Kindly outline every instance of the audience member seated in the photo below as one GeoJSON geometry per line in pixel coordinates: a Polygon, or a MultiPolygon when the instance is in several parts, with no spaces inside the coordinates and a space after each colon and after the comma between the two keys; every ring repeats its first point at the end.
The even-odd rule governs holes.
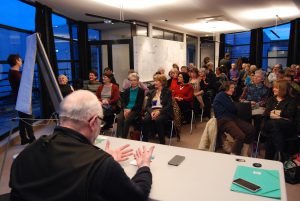
{"type": "MultiPolygon", "coordinates": [[[[137,77],[138,76],[139,77],[137,73],[133,70],[132,69],[128,71],[128,78],[124,79],[123,82],[123,86],[122,84],[123,90],[124,91],[129,88],[131,87],[131,82],[129,76],[130,74],[135,73],[137,77]]],[[[142,88],[144,90],[144,94],[147,95],[149,91],[148,87],[142,82],[138,81],[138,87],[142,88]]]]}
{"type": "Polygon", "coordinates": [[[180,72],[188,73],[188,71],[187,66],[182,66],[180,70],[180,72]]]}
{"type": "Polygon", "coordinates": [[[97,96],[102,105],[104,116],[104,120],[106,123],[103,128],[103,130],[105,130],[111,127],[114,119],[114,115],[119,112],[119,108],[117,104],[120,98],[120,94],[118,86],[115,84],[111,83],[111,80],[113,80],[113,74],[106,74],[106,72],[103,76],[103,85],[100,85],[96,93],[97,96]]]}
{"type": "Polygon", "coordinates": [[[194,90],[191,84],[189,84],[189,77],[187,73],[180,72],[178,75],[178,84],[174,91],[173,92],[173,96],[177,102],[180,108],[181,112],[181,113],[184,117],[184,121],[189,121],[189,112],[191,108],[192,110],[193,104],[193,100],[194,90]]]}
{"type": "Polygon", "coordinates": [[[246,75],[245,82],[244,81],[245,86],[249,86],[249,85],[253,84],[254,77],[255,73],[255,71],[251,71],[249,70],[246,75]]]}
{"type": "Polygon", "coordinates": [[[115,84],[119,86],[119,85],[116,81],[114,74],[111,68],[107,67],[105,68],[104,69],[104,73],[103,74],[113,75],[112,76],[112,78],[111,83],[115,84]]]}
{"type": "Polygon", "coordinates": [[[201,67],[202,68],[207,68],[207,63],[210,62],[210,57],[205,57],[203,60],[201,67]]]}
{"type": "Polygon", "coordinates": [[[290,89],[289,93],[292,98],[294,98],[297,103],[300,104],[300,87],[298,83],[297,85],[297,83],[293,81],[293,77],[290,75],[285,75],[284,78],[284,80],[287,80],[290,85],[290,89]]]}
{"type": "Polygon", "coordinates": [[[248,156],[248,151],[250,146],[253,142],[255,133],[254,127],[249,123],[238,118],[237,115],[237,110],[233,101],[231,97],[234,92],[235,88],[234,82],[226,82],[223,86],[225,91],[222,91],[217,94],[214,100],[213,105],[215,116],[217,119],[218,128],[219,134],[223,134],[225,132],[231,135],[235,139],[231,152],[232,154],[239,155],[248,156]]]}
{"type": "Polygon", "coordinates": [[[206,117],[210,118],[211,116],[211,105],[214,95],[214,89],[216,88],[215,85],[217,83],[211,83],[209,79],[207,79],[206,75],[206,71],[204,68],[200,68],[202,69],[199,69],[200,89],[204,91],[203,95],[202,96],[204,102],[205,108],[204,106],[204,111],[203,116],[206,117]]]}
{"type": "Polygon", "coordinates": [[[177,64],[173,64],[172,67],[172,69],[176,69],[179,73],[180,69],[179,71],[179,66],[177,64]]]}
{"type": "Polygon", "coordinates": [[[135,157],[137,164],[137,170],[132,179],[127,176],[118,162],[125,161],[133,153],[128,144],[116,149],[111,149],[109,141],[106,144],[105,150],[100,149],[93,145],[99,133],[102,119],[102,109],[95,95],[88,91],[78,90],[66,97],[60,104],[60,126],[56,127],[51,135],[41,137],[34,143],[24,149],[13,162],[11,169],[10,180],[9,184],[11,189],[10,200],[14,201],[27,200],[62,200],[66,201],[85,200],[129,200],[134,201],[143,200],[147,200],[151,188],[152,180],[152,176],[149,168],[154,147],[153,146],[148,150],[144,147],[137,150],[135,157]]]}
{"type": "Polygon", "coordinates": [[[200,86],[199,73],[197,68],[193,68],[191,71],[190,82],[189,82],[192,86],[194,90],[194,96],[198,102],[200,107],[200,108],[204,108],[204,103],[202,97],[202,96],[204,92],[204,91],[200,89],[200,86]]]}
{"type": "Polygon", "coordinates": [[[234,81],[236,84],[239,78],[239,72],[237,68],[235,63],[233,63],[231,64],[230,75],[230,80],[234,81]]]}
{"type": "Polygon", "coordinates": [[[172,92],[166,87],[167,81],[166,77],[163,75],[154,75],[155,86],[155,90],[151,91],[148,97],[145,111],[146,110],[142,128],[143,134],[143,141],[148,141],[150,133],[158,133],[159,139],[160,144],[165,144],[165,134],[167,123],[168,121],[173,119],[172,95],[172,92]]]}
{"type": "Polygon", "coordinates": [[[170,79],[167,80],[167,86],[171,91],[175,90],[176,86],[177,88],[178,82],[178,75],[179,71],[175,68],[171,69],[169,73],[170,79]]]}
{"type": "Polygon", "coordinates": [[[94,93],[95,95],[100,85],[100,83],[98,79],[97,80],[98,74],[95,70],[90,70],[89,73],[89,80],[85,80],[83,83],[83,89],[88,90],[94,93]]]}
{"type": "Polygon", "coordinates": [[[133,125],[136,121],[140,119],[141,115],[141,112],[144,100],[144,90],[138,86],[139,80],[137,73],[132,73],[128,76],[131,83],[131,87],[126,89],[123,93],[122,98],[122,108],[123,108],[118,116],[117,129],[117,136],[120,137],[127,138],[129,130],[130,125],[133,125]]]}
{"type": "Polygon", "coordinates": [[[68,80],[67,76],[63,75],[59,75],[58,78],[59,87],[63,97],[64,97],[73,92],[74,91],[73,87],[68,84],[68,80]]]}
{"type": "MultiPolygon", "coordinates": [[[[250,102],[253,110],[258,109],[261,107],[265,107],[267,98],[268,98],[269,93],[269,89],[264,85],[264,72],[261,70],[256,70],[255,73],[253,80],[253,84],[251,84],[245,87],[242,96],[240,97],[240,101],[243,102],[250,102]]],[[[256,129],[256,139],[261,126],[262,120],[262,115],[263,109],[262,112],[259,114],[252,115],[254,121],[254,125],[256,129]]]]}
{"type": "Polygon", "coordinates": [[[216,70],[216,89],[218,92],[221,86],[222,86],[224,82],[228,81],[228,79],[225,73],[223,73],[220,67],[217,67],[216,70]]]}
{"type": "Polygon", "coordinates": [[[245,87],[242,96],[240,97],[240,101],[242,102],[247,101],[251,102],[252,107],[259,106],[265,106],[265,103],[268,96],[268,89],[264,84],[264,72],[261,70],[256,70],[253,79],[253,84],[251,84],[245,87]]]}
{"type": "Polygon", "coordinates": [[[276,64],[273,68],[271,73],[270,73],[268,77],[268,81],[272,84],[273,82],[277,80],[277,76],[278,72],[281,68],[281,65],[280,64],[276,64]]]}
{"type": "Polygon", "coordinates": [[[264,114],[265,120],[263,131],[266,138],[265,147],[266,151],[265,156],[266,159],[277,160],[283,160],[283,154],[287,148],[285,140],[287,139],[295,134],[295,118],[297,109],[295,100],[289,96],[289,83],[285,80],[278,80],[273,83],[273,88],[274,96],[269,98],[266,105],[266,109],[264,114]]]}

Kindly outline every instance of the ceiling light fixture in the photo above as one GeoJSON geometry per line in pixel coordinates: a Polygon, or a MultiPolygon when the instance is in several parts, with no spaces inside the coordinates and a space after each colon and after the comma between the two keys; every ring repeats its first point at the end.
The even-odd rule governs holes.
{"type": "Polygon", "coordinates": [[[269,8],[259,9],[255,9],[251,10],[241,11],[240,17],[251,20],[263,20],[275,18],[273,17],[277,15],[280,16],[282,18],[294,17],[299,16],[300,12],[298,8],[293,4],[289,6],[267,7],[269,8]]]}
{"type": "Polygon", "coordinates": [[[114,7],[119,8],[123,3],[123,8],[126,9],[145,9],[147,8],[174,4],[180,0],[125,0],[92,0],[99,3],[114,7]]]}
{"type": "Polygon", "coordinates": [[[245,30],[247,29],[241,26],[230,22],[224,21],[211,21],[213,22],[203,23],[204,22],[199,23],[187,24],[183,25],[183,27],[201,32],[209,32],[214,33],[212,32],[233,31],[241,30],[245,30]]]}

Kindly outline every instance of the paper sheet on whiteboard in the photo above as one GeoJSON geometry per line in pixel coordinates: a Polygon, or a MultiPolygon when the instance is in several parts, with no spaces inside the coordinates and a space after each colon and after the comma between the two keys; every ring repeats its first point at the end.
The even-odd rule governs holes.
{"type": "Polygon", "coordinates": [[[35,34],[28,36],[26,40],[26,49],[25,60],[19,89],[16,106],[16,110],[27,114],[32,114],[32,89],[33,81],[34,69],[36,58],[37,45],[36,42],[36,34],[35,34]]]}

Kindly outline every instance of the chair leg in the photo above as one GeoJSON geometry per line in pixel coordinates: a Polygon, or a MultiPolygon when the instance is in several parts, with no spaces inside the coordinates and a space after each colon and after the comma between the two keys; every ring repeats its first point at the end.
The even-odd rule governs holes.
{"type": "Polygon", "coordinates": [[[202,108],[201,111],[200,121],[203,122],[203,116],[204,108],[202,108]]]}
{"type": "Polygon", "coordinates": [[[259,131],[259,133],[256,145],[256,150],[255,151],[254,158],[257,158],[258,150],[259,143],[261,134],[262,131],[259,131]]]}
{"type": "Polygon", "coordinates": [[[116,130],[117,125],[115,125],[116,123],[117,118],[117,114],[114,114],[113,128],[112,131],[111,136],[115,136],[114,137],[116,136],[116,132],[117,128],[116,130]]]}
{"type": "Polygon", "coordinates": [[[174,125],[174,123],[172,120],[171,125],[170,137],[169,142],[169,147],[171,144],[172,138],[174,125]]]}
{"type": "Polygon", "coordinates": [[[194,110],[192,110],[191,120],[190,125],[190,134],[192,134],[193,127],[194,115],[194,110]]]}

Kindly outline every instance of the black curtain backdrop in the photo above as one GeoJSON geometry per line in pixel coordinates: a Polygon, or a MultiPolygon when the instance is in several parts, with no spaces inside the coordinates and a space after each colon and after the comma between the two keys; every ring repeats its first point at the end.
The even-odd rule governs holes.
{"type": "Polygon", "coordinates": [[[219,45],[220,43],[219,50],[219,63],[220,61],[220,60],[224,58],[225,54],[225,34],[220,34],[220,41],[219,45]]]}
{"type": "MultiPolygon", "coordinates": [[[[36,28],[36,32],[40,33],[41,39],[48,57],[53,71],[57,78],[58,72],[56,58],[54,39],[52,25],[52,9],[36,2],[36,13],[35,20],[36,28]]],[[[40,81],[40,85],[41,113],[42,118],[48,118],[54,111],[54,107],[50,104],[49,106],[49,102],[50,98],[47,90],[43,90],[41,89],[46,89],[46,84],[44,80],[43,81],[42,76],[39,76],[40,81]]],[[[40,69],[39,71],[39,75],[41,75],[40,69]]]]}
{"type": "Polygon", "coordinates": [[[261,28],[257,28],[259,29],[255,29],[251,30],[251,34],[250,56],[249,60],[250,64],[254,64],[255,65],[259,68],[261,68],[262,62],[263,41],[263,29],[261,28]]]}
{"type": "Polygon", "coordinates": [[[300,18],[293,20],[291,22],[290,36],[289,40],[288,57],[287,62],[287,66],[289,66],[292,64],[300,64],[300,18]]]}
{"type": "Polygon", "coordinates": [[[88,79],[88,73],[91,68],[90,53],[90,49],[88,39],[88,26],[87,24],[83,22],[79,22],[78,25],[78,41],[79,61],[79,77],[83,78],[84,79],[88,79]]]}

